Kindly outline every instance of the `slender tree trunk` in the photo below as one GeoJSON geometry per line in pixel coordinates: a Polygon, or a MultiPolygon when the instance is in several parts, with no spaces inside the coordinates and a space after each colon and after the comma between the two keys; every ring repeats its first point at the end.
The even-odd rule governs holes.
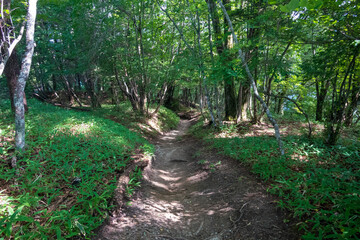
{"type": "Polygon", "coordinates": [[[114,66],[115,77],[120,88],[122,92],[127,98],[130,102],[134,111],[138,111],[139,109],[139,102],[137,97],[134,91],[136,90],[134,89],[132,89],[130,90],[124,79],[121,80],[118,72],[116,66],[114,66]]]}
{"type": "MultiPolygon", "coordinates": [[[[310,122],[308,114],[306,114],[306,113],[300,106],[296,101],[288,97],[287,97],[284,95],[278,96],[280,95],[275,95],[271,94],[271,96],[272,96],[276,99],[280,98],[284,98],[294,103],[295,105],[299,110],[305,117],[308,124],[309,133],[308,134],[309,139],[312,135],[312,129],[311,122],[310,122]]],[[[266,92],[265,95],[268,95],[266,92]]]]}
{"type": "Polygon", "coordinates": [[[166,94],[168,87],[166,83],[162,89],[164,89],[163,92],[164,93],[160,93],[162,92],[161,90],[159,94],[160,96],[160,100],[157,107],[153,113],[151,115],[152,118],[159,110],[162,105],[163,105],[166,94]]]}
{"type": "MultiPolygon", "coordinates": [[[[209,41],[209,47],[211,59],[212,67],[214,68],[215,66],[213,50],[212,36],[211,23],[211,8],[210,3],[211,2],[207,1],[209,15],[208,13],[208,23],[209,41]]],[[[217,83],[216,82],[214,87],[215,97],[215,108],[213,109],[216,109],[216,120],[221,126],[221,119],[219,105],[219,101],[218,103],[219,96],[217,83]]]]}
{"type": "Polygon", "coordinates": [[[348,103],[348,98],[350,94],[350,87],[352,80],[352,73],[355,68],[356,64],[356,59],[359,54],[360,48],[359,44],[355,49],[352,59],[349,64],[346,71],[342,82],[340,85],[340,89],[337,89],[337,76],[332,83],[333,87],[332,106],[328,114],[328,118],[327,125],[325,129],[325,132],[327,136],[325,142],[330,145],[335,145],[340,135],[340,130],[341,130],[347,103],[348,103]],[[347,82],[348,84],[348,89],[345,88],[347,82]]]}
{"type": "Polygon", "coordinates": [[[345,118],[344,125],[348,127],[350,126],[353,120],[354,114],[358,105],[358,103],[360,99],[360,80],[358,77],[358,79],[353,81],[350,99],[345,115],[345,118]]]}
{"type": "Polygon", "coordinates": [[[25,26],[25,20],[20,28],[19,35],[16,37],[11,33],[14,29],[13,23],[12,23],[10,15],[11,9],[11,0],[1,0],[1,8],[2,12],[0,14],[0,47],[1,45],[0,52],[0,75],[1,77],[11,56],[15,50],[16,45],[21,41],[24,32],[25,26]]]}
{"type": "MultiPolygon", "coordinates": [[[[276,121],[272,116],[267,105],[264,101],[259,94],[253,77],[249,69],[248,65],[246,61],[243,53],[241,49],[238,50],[238,51],[240,59],[241,59],[244,66],[249,79],[251,80],[251,83],[253,87],[255,95],[262,105],[265,110],[269,120],[272,124],[274,126],[275,132],[275,136],[278,142],[279,148],[281,155],[284,155],[284,151],[282,142],[281,140],[279,128],[276,121]]],[[[228,14],[224,6],[221,1],[222,0],[218,0],[218,4],[219,4],[223,11],[234,39],[235,43],[238,44],[237,36],[236,35],[232,26],[232,23],[228,14]]]]}
{"type": "MultiPolygon", "coordinates": [[[[0,35],[1,42],[0,57],[0,77],[4,72],[6,77],[10,96],[11,106],[11,110],[15,113],[14,97],[17,79],[20,72],[20,65],[19,61],[15,47],[21,39],[24,31],[24,23],[20,30],[19,35],[16,39],[12,39],[13,35],[8,32],[13,31],[13,27],[10,15],[11,9],[11,0],[2,0],[1,5],[2,10],[1,14],[0,35]]],[[[27,106],[26,97],[24,91],[24,102],[25,112],[27,112],[27,106]]]]}
{"type": "Polygon", "coordinates": [[[82,105],[81,101],[77,95],[74,91],[71,84],[70,83],[70,82],[66,76],[64,75],[62,75],[62,77],[64,81],[66,88],[68,92],[69,102],[70,100],[70,105],[74,104],[73,103],[74,98],[77,103],[78,103],[81,108],[82,106],[82,105]]]}
{"type": "Polygon", "coordinates": [[[326,80],[324,84],[323,80],[320,84],[318,80],[316,82],[316,92],[317,96],[316,101],[316,121],[322,121],[323,119],[323,108],[325,101],[328,89],[330,85],[330,80],[326,80]]]}
{"type": "MultiPolygon", "coordinates": [[[[257,109],[256,97],[253,97],[253,112],[252,121],[255,125],[258,122],[257,109]]],[[[255,73],[254,78],[256,86],[257,84],[257,67],[255,67],[255,73]]]]}
{"type": "MultiPolygon", "coordinates": [[[[237,104],[235,94],[235,88],[234,77],[226,73],[224,73],[224,84],[225,106],[225,119],[228,120],[236,120],[237,114],[237,104]]],[[[233,40],[234,40],[232,35],[230,35],[226,38],[225,39],[225,44],[224,42],[225,49],[229,50],[233,48],[233,40]]],[[[231,57],[228,56],[226,59],[223,59],[223,63],[225,68],[228,67],[226,63],[232,61],[231,57]]],[[[231,10],[229,5],[226,4],[231,2],[228,0],[223,0],[224,4],[225,4],[225,8],[227,11],[231,10]]],[[[224,25],[224,32],[228,32],[228,27],[224,25]]],[[[226,22],[226,17],[224,14],[224,22],[226,22]]]]}
{"type": "Polygon", "coordinates": [[[199,68],[200,70],[200,78],[202,78],[202,83],[204,88],[206,103],[207,101],[207,105],[210,115],[211,119],[215,127],[217,125],[213,112],[212,101],[211,103],[210,95],[208,89],[205,72],[204,71],[203,57],[201,45],[201,31],[200,27],[201,27],[200,23],[200,19],[198,9],[196,6],[196,14],[197,26],[196,28],[194,23],[194,25],[197,35],[198,49],[200,64],[199,68]]]}
{"type": "Polygon", "coordinates": [[[36,15],[37,7],[36,9],[37,0],[29,0],[28,5],[27,21],[26,32],[26,49],[21,68],[19,77],[16,85],[14,97],[15,115],[15,148],[21,151],[25,149],[25,118],[24,95],[24,91],[25,87],[30,71],[34,49],[35,44],[34,39],[35,25],[36,15]]]}
{"type": "MultiPolygon", "coordinates": [[[[208,8],[211,16],[215,40],[215,44],[218,55],[222,57],[222,64],[225,65],[226,61],[231,61],[228,59],[224,59],[224,49],[227,48],[229,49],[232,44],[231,41],[233,40],[228,40],[224,43],[221,31],[220,19],[218,14],[216,10],[216,4],[215,0],[207,0],[208,4],[208,8]]],[[[225,119],[236,119],[237,105],[235,95],[234,83],[234,79],[227,74],[223,74],[224,92],[225,115],[225,119]]],[[[227,31],[227,28],[224,28],[224,31],[227,31]]]]}

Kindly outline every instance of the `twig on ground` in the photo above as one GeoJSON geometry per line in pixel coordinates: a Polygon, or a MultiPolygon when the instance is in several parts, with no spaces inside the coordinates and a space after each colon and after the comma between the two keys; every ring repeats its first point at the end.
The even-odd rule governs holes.
{"type": "Polygon", "coordinates": [[[250,202],[247,202],[244,204],[243,205],[240,209],[240,217],[235,221],[232,220],[231,215],[230,217],[231,223],[232,221],[235,225],[239,220],[240,222],[241,217],[242,219],[243,213],[243,208],[250,202]]]}
{"type": "Polygon", "coordinates": [[[193,235],[193,236],[197,236],[202,229],[203,227],[204,222],[202,221],[198,229],[193,235]]]}
{"type": "Polygon", "coordinates": [[[158,238],[162,238],[174,240],[186,240],[188,239],[176,237],[175,238],[167,235],[155,235],[154,237],[158,238]]]}

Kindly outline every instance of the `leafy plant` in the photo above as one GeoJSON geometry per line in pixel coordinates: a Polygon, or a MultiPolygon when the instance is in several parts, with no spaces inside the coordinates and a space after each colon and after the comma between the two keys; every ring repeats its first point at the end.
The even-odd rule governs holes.
{"type": "Polygon", "coordinates": [[[231,135],[237,132],[237,126],[234,124],[225,124],[220,126],[221,131],[229,135],[231,135]]]}
{"type": "Polygon", "coordinates": [[[207,160],[203,159],[201,160],[200,161],[199,159],[198,164],[203,165],[207,163],[207,160]]]}
{"type": "Polygon", "coordinates": [[[214,172],[215,171],[217,167],[221,165],[221,161],[219,161],[215,163],[211,163],[209,166],[211,172],[214,172]]]}
{"type": "MultiPolygon", "coordinates": [[[[360,228],[360,183],[360,157],[359,152],[360,146],[358,142],[351,141],[346,145],[339,145],[332,147],[326,146],[320,138],[309,139],[303,136],[288,136],[284,138],[286,156],[280,156],[274,147],[276,143],[274,138],[266,136],[239,138],[215,138],[210,129],[204,129],[200,124],[192,131],[207,141],[220,152],[251,166],[253,171],[265,180],[270,181],[271,185],[268,191],[283,198],[277,203],[282,207],[291,210],[295,218],[299,219],[298,227],[304,231],[303,239],[357,239],[360,228]]],[[[211,169],[215,169],[214,163],[211,169]]]]}
{"type": "MultiPolygon", "coordinates": [[[[7,161],[13,153],[11,140],[13,136],[12,115],[8,109],[9,103],[0,101],[0,119],[1,138],[10,140],[0,142],[1,151],[0,156],[0,181],[8,191],[0,193],[0,237],[8,238],[23,239],[31,238],[36,239],[90,238],[94,229],[101,225],[112,207],[109,203],[117,184],[117,173],[126,167],[131,155],[137,148],[149,154],[153,154],[154,147],[137,134],[112,121],[88,112],[76,112],[62,109],[33,100],[29,100],[30,110],[26,117],[27,130],[26,139],[28,146],[26,151],[18,158],[19,176],[14,170],[9,168],[7,161]],[[13,179],[17,179],[14,186],[13,179]]],[[[141,170],[133,173],[132,187],[140,185],[135,179],[140,179],[141,170]]]]}
{"type": "Polygon", "coordinates": [[[142,172],[140,168],[136,167],[134,171],[132,172],[131,173],[129,177],[130,179],[126,187],[125,192],[126,196],[129,198],[131,198],[133,194],[136,189],[137,188],[141,186],[141,182],[140,181],[142,178],[142,172]]]}

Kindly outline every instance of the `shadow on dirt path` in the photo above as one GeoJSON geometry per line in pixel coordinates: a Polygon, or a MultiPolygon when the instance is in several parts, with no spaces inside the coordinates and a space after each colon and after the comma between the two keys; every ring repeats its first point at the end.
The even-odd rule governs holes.
{"type": "Polygon", "coordinates": [[[285,214],[276,207],[275,198],[266,193],[266,187],[236,161],[216,154],[205,146],[198,140],[185,136],[186,131],[191,124],[191,120],[181,120],[178,128],[160,137],[156,143],[156,154],[154,160],[144,169],[142,186],[132,201],[131,205],[126,206],[117,216],[110,217],[108,223],[102,227],[96,239],[178,239],[202,239],[211,240],[234,239],[298,239],[297,235],[293,228],[284,223],[285,214]]]}

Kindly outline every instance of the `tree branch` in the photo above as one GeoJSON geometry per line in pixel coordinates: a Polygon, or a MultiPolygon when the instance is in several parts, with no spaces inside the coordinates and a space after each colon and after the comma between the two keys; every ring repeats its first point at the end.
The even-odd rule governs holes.
{"type": "Polygon", "coordinates": [[[296,101],[288,97],[284,96],[276,95],[267,93],[263,93],[266,95],[278,98],[284,98],[290,101],[296,105],[296,106],[299,110],[305,117],[308,123],[308,127],[309,131],[308,136],[310,139],[312,135],[312,129],[310,121],[308,116],[305,112],[296,101]]]}
{"type": "Polygon", "coordinates": [[[160,1],[156,1],[158,5],[162,12],[163,11],[166,15],[169,19],[170,19],[174,26],[177,30],[179,33],[181,37],[181,38],[189,49],[193,51],[193,49],[186,40],[182,31],[177,25],[166,10],[162,8],[159,2],[160,1]]]}

